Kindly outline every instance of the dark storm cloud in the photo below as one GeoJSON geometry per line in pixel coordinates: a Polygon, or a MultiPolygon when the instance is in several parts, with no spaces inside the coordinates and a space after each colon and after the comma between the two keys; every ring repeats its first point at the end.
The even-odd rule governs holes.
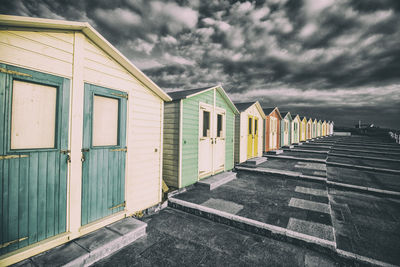
{"type": "MultiPolygon", "coordinates": [[[[328,118],[330,109],[333,117],[339,111],[346,112],[354,108],[360,116],[369,110],[372,117],[378,107],[399,111],[400,98],[400,0],[291,0],[235,1],[219,0],[199,1],[180,0],[172,1],[120,0],[114,1],[27,1],[16,0],[0,7],[0,12],[6,14],[84,21],[88,21],[103,35],[164,89],[189,88],[221,83],[234,99],[262,100],[266,104],[271,104],[294,108],[313,106],[316,113],[321,112],[324,105],[328,113],[321,114],[328,118]],[[345,106],[349,109],[337,109],[345,106]]],[[[398,118],[389,112],[392,122],[385,125],[400,127],[398,118]]]]}

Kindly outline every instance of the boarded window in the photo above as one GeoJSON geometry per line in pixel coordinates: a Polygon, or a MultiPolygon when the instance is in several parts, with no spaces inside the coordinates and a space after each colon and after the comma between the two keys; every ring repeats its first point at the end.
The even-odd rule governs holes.
{"type": "Polygon", "coordinates": [[[223,135],[223,115],[219,114],[217,114],[217,137],[222,137],[223,135]]]}
{"type": "Polygon", "coordinates": [[[210,137],[210,112],[208,111],[203,111],[203,137],[210,137]]]}
{"type": "Polygon", "coordinates": [[[257,135],[258,133],[258,120],[255,120],[255,125],[254,123],[255,129],[254,133],[257,135]]]}
{"type": "Polygon", "coordinates": [[[95,95],[93,101],[93,111],[92,142],[93,146],[114,146],[118,144],[118,132],[119,104],[119,100],[117,99],[95,95]]]}
{"type": "Polygon", "coordinates": [[[11,149],[23,149],[46,148],[55,148],[56,118],[57,87],[54,87],[13,80],[12,101],[11,130],[11,149]]]}

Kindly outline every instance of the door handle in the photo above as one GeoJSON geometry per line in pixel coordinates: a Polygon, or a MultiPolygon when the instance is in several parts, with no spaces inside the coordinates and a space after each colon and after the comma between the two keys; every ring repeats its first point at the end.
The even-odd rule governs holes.
{"type": "Polygon", "coordinates": [[[60,153],[66,155],[67,155],[67,160],[66,158],[67,163],[71,163],[71,161],[70,150],[60,150],[60,153]]]}

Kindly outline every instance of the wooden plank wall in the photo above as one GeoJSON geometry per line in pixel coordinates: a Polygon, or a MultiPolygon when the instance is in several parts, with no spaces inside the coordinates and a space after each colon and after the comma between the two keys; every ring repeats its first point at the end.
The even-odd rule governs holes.
{"type": "Polygon", "coordinates": [[[163,147],[163,178],[166,184],[173,187],[178,188],[179,186],[179,140],[180,118],[180,101],[171,102],[165,103],[164,108],[164,124],[163,147]]]}
{"type": "Polygon", "coordinates": [[[40,31],[41,32],[10,30],[2,30],[0,33],[0,46],[1,62],[9,64],[19,66],[45,72],[64,77],[72,77],[73,48],[74,40],[74,36],[72,32],[40,31]]]}
{"type": "Polygon", "coordinates": [[[235,115],[235,144],[234,148],[235,158],[235,164],[240,163],[241,152],[242,153],[243,153],[241,149],[241,128],[244,126],[241,126],[241,123],[245,123],[241,120],[242,113],[239,114],[235,115]]]}

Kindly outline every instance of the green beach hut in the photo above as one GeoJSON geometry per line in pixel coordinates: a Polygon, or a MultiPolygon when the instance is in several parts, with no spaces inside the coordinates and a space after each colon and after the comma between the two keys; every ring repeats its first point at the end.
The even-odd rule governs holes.
{"type": "Polygon", "coordinates": [[[234,135],[235,115],[240,113],[239,112],[222,87],[219,85],[216,86],[170,92],[169,95],[174,101],[164,104],[164,111],[163,168],[163,179],[167,185],[176,188],[181,188],[195,183],[201,179],[223,171],[231,170],[234,166],[234,135]]]}
{"type": "Polygon", "coordinates": [[[281,121],[281,136],[280,134],[281,140],[281,147],[287,147],[291,145],[292,143],[292,117],[290,113],[291,112],[283,111],[281,113],[283,118],[281,121]]]}
{"type": "Polygon", "coordinates": [[[300,143],[300,124],[301,122],[300,117],[301,116],[297,115],[293,118],[292,123],[292,128],[291,126],[292,132],[292,144],[296,144],[300,143]]]}

